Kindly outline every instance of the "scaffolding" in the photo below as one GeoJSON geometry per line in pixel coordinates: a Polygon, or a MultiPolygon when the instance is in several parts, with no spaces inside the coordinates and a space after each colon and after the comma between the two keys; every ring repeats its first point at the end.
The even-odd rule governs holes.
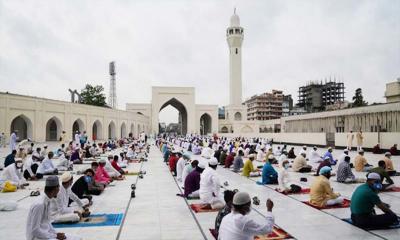
{"type": "Polygon", "coordinates": [[[344,96],[345,90],[344,83],[336,81],[336,79],[333,80],[329,79],[329,82],[326,78],[325,81],[312,81],[308,82],[306,86],[299,87],[298,98],[298,102],[297,106],[303,108],[309,112],[324,111],[327,106],[335,104],[344,102],[344,96]]]}

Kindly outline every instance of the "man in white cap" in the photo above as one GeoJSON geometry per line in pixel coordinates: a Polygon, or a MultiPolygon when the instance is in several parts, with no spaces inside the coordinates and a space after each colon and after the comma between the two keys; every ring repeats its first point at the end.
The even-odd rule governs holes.
{"type": "Polygon", "coordinates": [[[344,149],[342,155],[338,158],[338,162],[340,163],[345,160],[346,157],[349,156],[349,152],[348,149],[344,149]]]}
{"type": "Polygon", "coordinates": [[[26,181],[21,172],[21,170],[23,166],[22,159],[16,158],[14,163],[13,163],[9,165],[2,171],[0,179],[0,186],[2,186],[7,181],[16,186],[19,188],[23,189],[25,185],[26,186],[29,185],[26,181]]]}
{"type": "Polygon", "coordinates": [[[234,195],[233,200],[233,207],[232,212],[224,217],[221,223],[219,230],[218,240],[253,240],[255,236],[260,235],[265,235],[271,233],[274,225],[274,218],[272,214],[273,202],[269,199],[267,200],[266,205],[267,209],[266,218],[264,223],[259,223],[247,216],[251,210],[251,199],[249,194],[245,192],[239,192],[234,195]]]}
{"type": "Polygon", "coordinates": [[[377,173],[369,173],[367,177],[367,182],[357,187],[352,195],[350,208],[351,210],[351,217],[353,224],[357,226],[362,228],[375,229],[379,229],[386,228],[390,226],[399,224],[398,216],[390,209],[390,205],[382,202],[377,193],[382,189],[381,176],[377,173]],[[376,206],[385,213],[383,214],[377,215],[374,208],[376,206]]]}
{"type": "Polygon", "coordinates": [[[351,129],[350,131],[347,135],[347,148],[350,152],[351,151],[354,137],[353,131],[351,129]]]}
{"type": "Polygon", "coordinates": [[[88,207],[89,203],[88,199],[80,199],[72,192],[71,187],[73,182],[73,178],[70,172],[64,172],[61,177],[62,186],[60,186],[59,192],[56,198],[56,205],[53,209],[52,215],[55,223],[68,222],[78,222],[83,215],[85,217],[89,215],[88,207]],[[69,199],[76,203],[78,207],[68,207],[69,203],[69,199]]]}
{"type": "Polygon", "coordinates": [[[199,193],[200,199],[205,204],[204,208],[220,209],[224,207],[225,203],[221,195],[220,188],[220,181],[218,176],[216,170],[218,164],[218,160],[213,157],[209,162],[209,167],[205,169],[203,173],[201,174],[200,185],[199,193]]]}
{"type": "Polygon", "coordinates": [[[256,160],[260,162],[263,162],[265,159],[265,152],[264,154],[265,146],[263,145],[261,145],[259,149],[257,151],[257,158],[256,160]]]}
{"type": "Polygon", "coordinates": [[[176,177],[179,182],[182,182],[182,177],[183,171],[186,165],[190,159],[190,154],[188,153],[184,153],[179,159],[177,163],[176,169],[176,173],[177,173],[176,177]]]}
{"type": "Polygon", "coordinates": [[[48,149],[47,151],[48,146],[46,144],[45,146],[44,144],[43,149],[40,154],[40,156],[42,159],[46,158],[46,157],[48,154],[48,149]]]}
{"type": "Polygon", "coordinates": [[[50,206],[52,199],[56,198],[58,194],[60,186],[59,185],[59,181],[57,176],[50,176],[46,179],[44,193],[40,200],[31,205],[28,216],[27,220],[26,231],[26,240],[34,240],[41,239],[52,240],[56,239],[61,240],[76,240],[80,239],[79,237],[68,235],[64,233],[56,231],[53,227],[51,223],[50,206]]]}
{"type": "Polygon", "coordinates": [[[301,153],[306,153],[307,151],[307,146],[303,145],[301,151],[300,149],[299,155],[303,154],[301,153]]]}
{"type": "Polygon", "coordinates": [[[315,178],[310,188],[310,203],[316,206],[323,207],[333,205],[342,204],[344,200],[345,199],[339,195],[341,194],[337,193],[334,193],[329,181],[329,179],[331,176],[331,168],[327,166],[325,166],[321,168],[319,172],[319,176],[315,178]]]}
{"type": "Polygon", "coordinates": [[[199,198],[199,194],[200,184],[201,175],[203,172],[205,168],[205,164],[201,162],[200,162],[191,173],[186,176],[184,183],[184,197],[189,198],[199,198]]]}
{"type": "Polygon", "coordinates": [[[38,168],[36,173],[36,177],[41,178],[44,176],[42,175],[56,175],[58,174],[58,170],[54,165],[52,161],[52,159],[54,155],[54,153],[50,151],[47,155],[47,156],[40,164],[38,168]]]}
{"type": "Polygon", "coordinates": [[[315,145],[312,150],[310,150],[309,156],[309,160],[314,163],[319,163],[323,161],[322,156],[318,153],[318,149],[315,145]]]}

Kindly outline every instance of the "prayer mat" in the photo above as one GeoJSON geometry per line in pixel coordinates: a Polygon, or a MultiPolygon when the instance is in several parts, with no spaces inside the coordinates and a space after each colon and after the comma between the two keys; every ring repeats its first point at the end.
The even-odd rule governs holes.
{"type": "MultiPolygon", "coordinates": [[[[294,193],[290,192],[292,193],[287,193],[287,194],[283,192],[280,192],[281,193],[285,195],[300,194],[309,194],[310,192],[310,188],[302,188],[300,192],[294,193]]],[[[279,189],[275,189],[275,191],[279,192],[278,190],[279,189]]]]}
{"type": "Polygon", "coordinates": [[[195,212],[197,213],[208,212],[217,212],[220,210],[218,209],[212,209],[210,206],[206,208],[202,208],[202,206],[205,204],[190,204],[191,209],[195,212]]]}
{"type": "Polygon", "coordinates": [[[308,201],[303,201],[304,204],[305,202],[305,204],[310,206],[314,208],[322,210],[322,209],[326,209],[343,208],[349,208],[350,206],[351,201],[347,199],[344,199],[343,203],[339,205],[324,206],[324,207],[317,206],[312,204],[308,201]]]}
{"type": "Polygon", "coordinates": [[[392,187],[392,188],[381,191],[383,192],[400,192],[400,187],[392,187]]]}
{"type": "MultiPolygon", "coordinates": [[[[275,225],[272,230],[272,233],[271,233],[267,235],[256,236],[255,235],[254,240],[280,240],[294,238],[284,230],[281,228],[275,225]]],[[[215,229],[209,229],[210,232],[212,236],[216,239],[217,239],[218,235],[215,229]]]]}
{"type": "Polygon", "coordinates": [[[109,226],[119,226],[121,223],[124,215],[121,213],[117,214],[94,214],[90,215],[90,217],[82,219],[82,220],[76,223],[52,223],[53,227],[58,228],[65,228],[84,227],[88,227],[109,226]]]}
{"type": "MultiPolygon", "coordinates": [[[[198,200],[201,198],[199,197],[188,197],[185,199],[190,200],[198,200]]],[[[176,194],[177,196],[185,198],[183,194],[178,194],[180,193],[176,194]]]]}
{"type": "Polygon", "coordinates": [[[127,161],[130,163],[139,163],[142,161],[139,159],[132,159],[127,161]]]}
{"type": "Polygon", "coordinates": [[[139,172],[127,172],[129,173],[125,173],[125,175],[130,176],[139,175],[139,172]]]}
{"type": "MultiPolygon", "coordinates": [[[[366,230],[377,230],[392,229],[400,229],[400,216],[399,218],[398,216],[399,224],[393,225],[383,228],[363,228],[366,230]]],[[[344,221],[348,223],[353,225],[352,219],[351,218],[347,218],[345,219],[341,219],[344,221]]]]}

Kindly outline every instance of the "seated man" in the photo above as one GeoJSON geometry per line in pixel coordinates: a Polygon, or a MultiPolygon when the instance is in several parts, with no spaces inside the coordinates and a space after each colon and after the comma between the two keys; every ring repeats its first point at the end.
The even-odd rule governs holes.
{"type": "Polygon", "coordinates": [[[344,199],[344,198],[339,195],[341,194],[335,193],[334,193],[330,185],[329,179],[331,176],[331,168],[326,166],[322,168],[321,169],[318,177],[316,177],[311,185],[310,190],[310,203],[316,206],[323,207],[333,205],[342,204],[344,199]]]}
{"type": "Polygon", "coordinates": [[[270,184],[277,184],[278,182],[278,175],[274,168],[271,165],[274,160],[273,156],[270,156],[268,160],[264,165],[262,171],[262,179],[261,181],[257,181],[257,184],[263,184],[261,185],[270,184]]]}
{"type": "Polygon", "coordinates": [[[201,174],[200,185],[199,193],[200,199],[204,204],[204,208],[222,209],[225,204],[220,192],[220,181],[216,169],[218,165],[218,160],[213,157],[209,162],[209,167],[205,169],[203,173],[201,174]]]}
{"type": "Polygon", "coordinates": [[[13,150],[10,154],[6,156],[4,163],[4,168],[5,168],[10,165],[15,163],[15,158],[17,151],[15,150],[13,150]]]}
{"type": "Polygon", "coordinates": [[[221,165],[225,165],[225,161],[227,157],[227,149],[225,148],[223,148],[221,152],[218,161],[219,159],[219,164],[221,165]]]}
{"type": "Polygon", "coordinates": [[[391,153],[386,151],[385,156],[383,160],[385,163],[386,169],[385,169],[388,173],[391,176],[395,176],[396,174],[396,170],[394,168],[393,163],[391,159],[391,153]]]}
{"type": "Polygon", "coordinates": [[[319,176],[319,172],[322,167],[326,166],[331,167],[331,164],[329,156],[325,156],[324,159],[319,165],[317,169],[317,171],[315,175],[318,176],[319,176]]]}
{"type": "Polygon", "coordinates": [[[398,219],[395,213],[391,211],[389,205],[381,201],[377,193],[382,189],[381,178],[380,174],[374,173],[370,173],[367,177],[367,182],[357,187],[352,195],[350,208],[351,210],[351,217],[353,224],[361,228],[376,229],[380,229],[390,227],[388,226],[399,224],[398,219]],[[384,214],[377,215],[374,210],[374,206],[376,206],[384,212],[384,214]]]}
{"type": "Polygon", "coordinates": [[[240,150],[239,149],[238,154],[234,159],[233,163],[233,167],[232,171],[235,172],[240,172],[240,171],[243,167],[244,166],[243,159],[244,154],[242,150],[240,150]]]}
{"type": "Polygon", "coordinates": [[[21,146],[20,146],[18,151],[15,156],[15,158],[19,158],[23,160],[23,162],[24,162],[27,156],[27,155],[23,147],[21,146]]]}
{"type": "Polygon", "coordinates": [[[98,162],[100,163],[94,162],[91,163],[92,168],[95,172],[95,181],[105,185],[107,185],[114,180],[109,176],[107,172],[104,168],[107,160],[103,159],[102,159],[98,162]]]}
{"type": "Polygon", "coordinates": [[[53,164],[52,159],[54,155],[52,151],[50,151],[47,156],[42,162],[39,166],[36,173],[36,177],[38,178],[42,178],[44,174],[45,175],[56,175],[58,174],[58,170],[53,164]]]}
{"type": "Polygon", "coordinates": [[[378,163],[378,167],[370,169],[370,173],[375,172],[373,173],[378,173],[381,177],[381,184],[385,178],[386,182],[386,184],[382,184],[382,190],[390,189],[390,188],[394,187],[394,183],[392,179],[390,177],[387,171],[385,170],[386,166],[385,161],[381,160],[378,163]]]}
{"type": "Polygon", "coordinates": [[[23,175],[26,180],[35,180],[39,179],[36,175],[37,170],[39,166],[39,164],[34,162],[31,155],[26,160],[23,166],[23,175]]]}
{"type": "Polygon", "coordinates": [[[343,153],[339,158],[338,160],[339,162],[340,163],[345,160],[345,157],[349,156],[349,150],[348,149],[344,149],[343,152],[343,153]]]}
{"type": "Polygon", "coordinates": [[[174,151],[173,151],[170,156],[168,162],[169,168],[171,172],[172,172],[175,177],[176,175],[176,168],[177,162],[179,159],[178,153],[174,151]]]}
{"type": "Polygon", "coordinates": [[[42,157],[40,153],[41,153],[41,148],[39,147],[35,149],[37,150],[36,151],[32,153],[32,157],[33,161],[40,162],[45,158],[43,157],[42,157]]]}
{"type": "Polygon", "coordinates": [[[282,166],[280,171],[278,175],[278,185],[279,183],[278,191],[287,194],[291,192],[292,192],[290,184],[290,179],[288,171],[290,165],[288,160],[284,160],[282,163],[282,166]]]}
{"type": "Polygon", "coordinates": [[[295,153],[294,152],[294,147],[291,147],[291,148],[288,153],[288,158],[293,159],[297,158],[296,157],[295,153]]]}
{"type": "Polygon", "coordinates": [[[257,150],[257,158],[256,160],[260,162],[264,162],[265,158],[265,152],[264,154],[265,146],[260,146],[260,149],[257,150]]]}
{"type": "Polygon", "coordinates": [[[382,149],[380,148],[380,144],[379,143],[377,144],[373,147],[372,152],[374,154],[381,154],[382,153],[382,149]]]}
{"type": "Polygon", "coordinates": [[[78,148],[76,148],[72,153],[70,157],[70,161],[75,164],[82,164],[83,160],[82,162],[81,152],[80,154],[80,149],[78,148]]]}
{"type": "Polygon", "coordinates": [[[334,159],[332,154],[333,150],[331,147],[329,147],[327,152],[324,154],[323,159],[326,160],[324,159],[329,158],[330,164],[332,165],[336,165],[337,161],[337,160],[334,159]]]}
{"type": "Polygon", "coordinates": [[[72,171],[73,169],[73,162],[69,161],[70,160],[66,158],[64,153],[62,151],[59,156],[59,164],[57,165],[57,169],[60,171],[72,171]]]}
{"type": "Polygon", "coordinates": [[[312,150],[310,152],[309,156],[309,160],[314,163],[319,163],[323,161],[323,159],[319,153],[318,154],[318,149],[315,145],[312,150]]]}
{"type": "Polygon", "coordinates": [[[363,151],[362,149],[358,151],[358,155],[355,157],[354,162],[355,170],[358,172],[367,172],[373,168],[372,165],[368,164],[368,163],[365,157],[364,156],[364,149],[363,151]]]}
{"type": "Polygon", "coordinates": [[[95,182],[94,175],[95,177],[95,173],[92,169],[88,168],[90,169],[85,170],[84,175],[82,176],[73,184],[71,189],[73,193],[77,195],[80,199],[85,198],[91,199],[91,195],[100,195],[104,189],[104,184],[100,184],[95,182]]]}
{"type": "Polygon", "coordinates": [[[394,144],[390,149],[390,151],[391,155],[395,156],[400,155],[400,152],[397,148],[397,144],[394,144]]]}
{"type": "Polygon", "coordinates": [[[202,163],[198,163],[198,166],[190,173],[187,176],[184,182],[184,197],[189,198],[197,198],[200,196],[199,195],[201,172],[202,174],[206,166],[202,163]]]}
{"type": "Polygon", "coordinates": [[[128,172],[126,172],[120,167],[118,163],[119,159],[118,155],[114,155],[114,157],[111,163],[112,167],[115,169],[122,175],[126,174],[128,172]]]}
{"type": "Polygon", "coordinates": [[[82,217],[86,217],[90,214],[88,208],[90,203],[88,199],[79,199],[71,190],[71,186],[73,182],[73,178],[70,172],[64,172],[60,178],[62,183],[59,189],[59,193],[57,194],[56,201],[56,206],[52,208],[53,212],[51,213],[55,223],[71,222],[78,222],[82,217]],[[78,205],[78,207],[69,207],[69,201],[70,199],[78,205]]]}
{"type": "Polygon", "coordinates": [[[244,164],[242,175],[248,177],[255,177],[260,176],[260,171],[259,173],[258,169],[254,169],[253,162],[255,158],[255,154],[250,154],[249,157],[250,158],[246,160],[244,164]]]}
{"type": "Polygon", "coordinates": [[[28,216],[26,223],[26,239],[29,240],[43,239],[44,240],[52,240],[56,239],[63,240],[79,240],[80,238],[73,236],[67,235],[61,232],[57,232],[53,227],[51,223],[52,221],[50,214],[51,212],[49,206],[53,199],[57,197],[60,188],[59,181],[57,176],[49,176],[46,180],[44,192],[44,196],[38,201],[32,204],[29,211],[28,216]]]}
{"type": "Polygon", "coordinates": [[[237,192],[233,198],[233,207],[232,212],[225,216],[222,221],[219,229],[219,233],[218,240],[248,240],[253,239],[257,235],[265,235],[271,233],[273,229],[274,223],[274,218],[272,214],[273,203],[269,198],[266,203],[267,211],[265,219],[265,222],[261,223],[256,222],[252,218],[248,216],[251,210],[251,199],[249,194],[245,192],[237,192]]]}
{"type": "Polygon", "coordinates": [[[7,181],[16,186],[19,188],[23,189],[25,186],[29,185],[26,181],[24,177],[22,176],[21,171],[23,164],[21,159],[17,159],[15,162],[7,166],[2,172],[0,179],[0,185],[2,185],[7,181]]]}
{"type": "Polygon", "coordinates": [[[341,183],[351,183],[356,182],[356,178],[354,174],[352,172],[350,165],[350,156],[346,156],[343,161],[340,162],[338,167],[337,174],[337,181],[341,183]]]}
{"type": "Polygon", "coordinates": [[[287,151],[285,150],[283,150],[281,155],[279,156],[278,160],[278,164],[282,164],[283,162],[284,161],[288,159],[287,155],[287,151]]]}
{"type": "Polygon", "coordinates": [[[226,168],[230,168],[233,163],[234,159],[236,154],[233,152],[231,152],[226,158],[224,167],[226,168]]]}
{"type": "Polygon", "coordinates": [[[177,181],[182,182],[182,177],[183,171],[185,167],[190,159],[190,157],[189,153],[184,153],[181,158],[180,157],[177,163],[176,169],[177,175],[177,181]]]}
{"type": "Polygon", "coordinates": [[[187,176],[193,171],[195,170],[199,163],[198,160],[193,160],[193,161],[185,166],[182,173],[182,177],[181,181],[184,185],[187,176]]]}
{"type": "Polygon", "coordinates": [[[126,157],[126,152],[121,152],[117,163],[120,168],[126,168],[128,165],[128,161],[126,157]]]}
{"type": "Polygon", "coordinates": [[[266,153],[265,157],[265,161],[268,161],[269,157],[272,155],[273,157],[274,153],[273,155],[273,151],[272,147],[269,147],[266,153]]]}
{"type": "Polygon", "coordinates": [[[105,161],[104,169],[111,178],[115,180],[122,180],[123,178],[122,174],[116,169],[112,166],[112,163],[114,156],[110,154],[111,155],[108,155],[107,159],[104,159],[105,161]]]}
{"type": "Polygon", "coordinates": [[[225,204],[224,208],[219,211],[216,218],[215,223],[215,230],[218,237],[218,232],[222,221],[224,217],[230,213],[231,213],[232,205],[233,198],[235,194],[235,192],[230,190],[225,190],[224,193],[224,200],[226,204],[225,204]]]}
{"type": "Polygon", "coordinates": [[[305,160],[306,155],[305,153],[301,153],[303,154],[298,155],[295,159],[292,166],[293,171],[303,173],[311,172],[312,168],[312,166],[308,165],[306,159],[305,160]]]}

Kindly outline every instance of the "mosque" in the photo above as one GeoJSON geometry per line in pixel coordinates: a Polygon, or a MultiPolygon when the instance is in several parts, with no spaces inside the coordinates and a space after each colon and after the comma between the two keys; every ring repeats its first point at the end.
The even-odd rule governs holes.
{"type": "Polygon", "coordinates": [[[157,134],[159,130],[158,116],[160,111],[170,105],[179,111],[179,119],[183,134],[216,134],[228,136],[257,136],[271,138],[281,142],[304,144],[323,145],[330,143],[336,146],[343,146],[345,141],[345,134],[351,130],[356,131],[360,129],[367,135],[366,147],[371,148],[378,142],[383,143],[383,148],[389,148],[396,139],[400,139],[400,109],[400,101],[373,106],[285,117],[278,119],[262,121],[247,121],[247,110],[242,98],[242,45],[244,37],[244,29],[240,24],[240,17],[234,12],[230,19],[230,23],[226,31],[226,36],[229,52],[229,105],[225,107],[224,118],[219,120],[218,111],[218,105],[212,105],[196,104],[195,99],[196,92],[194,87],[152,87],[152,94],[151,103],[126,103],[126,110],[118,110],[56,100],[0,92],[0,132],[4,132],[8,137],[12,130],[18,130],[19,139],[29,138],[39,142],[58,140],[62,132],[71,133],[77,131],[86,131],[90,139],[103,140],[113,138],[126,137],[131,133],[135,136],[142,132],[149,134],[157,134]],[[269,133],[260,133],[260,129],[270,129],[269,133]]]}

